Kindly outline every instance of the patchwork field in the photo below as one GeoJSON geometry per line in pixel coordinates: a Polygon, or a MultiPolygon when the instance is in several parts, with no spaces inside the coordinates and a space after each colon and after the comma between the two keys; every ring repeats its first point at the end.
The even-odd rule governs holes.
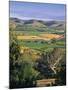
{"type": "Polygon", "coordinates": [[[37,35],[23,35],[17,36],[17,38],[19,45],[22,45],[20,46],[24,45],[24,46],[36,49],[41,49],[47,47],[60,47],[58,48],[63,47],[61,48],[65,47],[65,42],[63,40],[64,36],[63,35],[55,34],[41,34],[37,35]],[[53,43],[52,44],[52,42],[53,42],[53,43]]]}

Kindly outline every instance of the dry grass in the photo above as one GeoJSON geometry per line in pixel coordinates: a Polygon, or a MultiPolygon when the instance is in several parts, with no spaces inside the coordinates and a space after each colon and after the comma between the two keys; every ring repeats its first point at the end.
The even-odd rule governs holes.
{"type": "Polygon", "coordinates": [[[22,36],[17,36],[17,39],[20,40],[46,40],[44,41],[48,40],[47,41],[52,39],[56,39],[63,38],[63,36],[62,35],[52,34],[41,34],[38,36],[31,36],[33,35],[29,36],[30,35],[22,36]]]}
{"type": "Polygon", "coordinates": [[[41,34],[40,36],[44,38],[52,39],[56,39],[64,37],[62,35],[54,34],[41,34]]]}
{"type": "Polygon", "coordinates": [[[37,36],[17,36],[17,39],[20,40],[50,40],[48,39],[43,37],[37,36]]]}

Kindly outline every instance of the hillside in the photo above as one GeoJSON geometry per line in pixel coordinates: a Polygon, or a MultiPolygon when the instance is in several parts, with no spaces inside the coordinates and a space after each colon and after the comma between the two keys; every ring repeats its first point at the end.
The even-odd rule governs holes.
{"type": "Polygon", "coordinates": [[[48,29],[48,27],[52,28],[61,29],[59,30],[63,29],[64,31],[65,27],[65,21],[48,21],[36,20],[23,20],[16,18],[10,18],[10,23],[12,21],[16,23],[16,26],[17,24],[19,28],[19,25],[23,25],[23,24],[27,26],[32,26],[33,28],[37,27],[40,28],[38,27],[43,28],[41,27],[45,28],[47,27],[48,29]]]}

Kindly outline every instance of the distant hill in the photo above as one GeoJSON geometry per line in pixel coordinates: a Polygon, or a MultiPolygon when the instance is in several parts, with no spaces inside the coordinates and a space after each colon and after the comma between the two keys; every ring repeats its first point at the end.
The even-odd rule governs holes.
{"type": "Polygon", "coordinates": [[[19,26],[20,24],[21,28],[23,24],[24,25],[30,26],[34,28],[38,27],[36,28],[43,28],[41,27],[45,28],[48,27],[46,28],[50,27],[48,28],[54,28],[62,30],[63,29],[64,31],[65,27],[65,21],[50,21],[36,20],[33,19],[29,20],[23,20],[16,18],[10,18],[10,22],[12,22],[12,21],[16,23],[17,26],[19,26]]]}
{"type": "Polygon", "coordinates": [[[50,27],[60,29],[65,29],[65,21],[45,21],[47,22],[43,21],[42,23],[48,27],[50,27]]]}
{"type": "Polygon", "coordinates": [[[20,25],[24,24],[24,20],[23,20],[16,18],[12,18],[12,16],[9,20],[11,23],[12,21],[16,23],[16,25],[20,25]]]}
{"type": "Polygon", "coordinates": [[[23,23],[26,24],[33,26],[31,27],[45,27],[43,28],[48,27],[41,22],[37,20],[29,20],[26,22],[23,23]]]}

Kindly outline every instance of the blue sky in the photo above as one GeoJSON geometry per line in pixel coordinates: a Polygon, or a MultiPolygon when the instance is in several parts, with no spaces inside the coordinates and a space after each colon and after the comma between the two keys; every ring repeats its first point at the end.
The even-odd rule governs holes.
{"type": "Polygon", "coordinates": [[[22,19],[31,19],[46,20],[65,20],[65,15],[66,11],[65,13],[66,5],[62,4],[53,4],[43,3],[39,3],[25,2],[14,1],[10,1],[9,3],[10,5],[10,9],[9,7],[10,11],[10,17],[14,17],[22,19]]]}

